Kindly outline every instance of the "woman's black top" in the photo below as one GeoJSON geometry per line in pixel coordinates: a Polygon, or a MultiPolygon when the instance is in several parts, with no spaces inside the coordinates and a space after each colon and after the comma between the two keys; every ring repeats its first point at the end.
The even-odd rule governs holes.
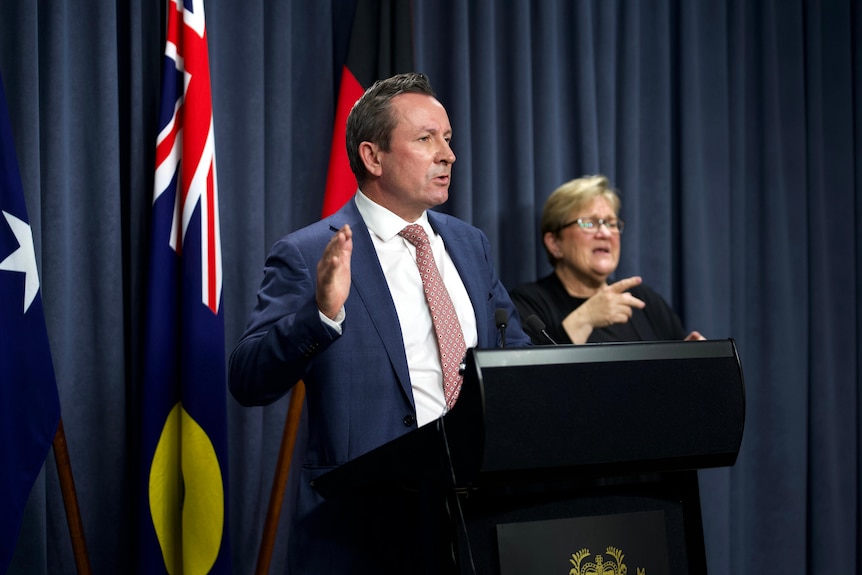
{"type": "MultiPolygon", "coordinates": [[[[594,329],[588,339],[588,343],[638,341],[683,340],[687,334],[678,316],[661,296],[646,285],[642,284],[629,290],[632,295],[645,302],[645,309],[633,308],[632,318],[628,322],[594,329]]],[[[529,316],[535,314],[545,325],[545,330],[557,344],[568,344],[572,343],[562,326],[562,321],[571,312],[584,303],[586,299],[569,295],[558,276],[553,273],[535,282],[524,284],[509,292],[519,312],[523,325],[529,316]]],[[[540,333],[530,335],[536,345],[551,345],[550,341],[540,333]]]]}

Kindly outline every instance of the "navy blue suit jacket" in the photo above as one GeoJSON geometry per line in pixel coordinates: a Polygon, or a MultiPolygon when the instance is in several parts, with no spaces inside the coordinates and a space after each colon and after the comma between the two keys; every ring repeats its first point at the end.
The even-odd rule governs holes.
{"type": "MultiPolygon", "coordinates": [[[[357,540],[344,506],[322,499],[310,485],[315,477],[416,428],[415,408],[398,316],[367,228],[352,200],[334,215],[282,238],[271,248],[256,305],[244,334],[231,355],[229,382],[234,397],[244,405],[265,405],[278,400],[301,378],[306,386],[308,425],[307,449],[302,465],[298,501],[291,532],[290,573],[322,573],[380,571],[386,566],[373,564],[376,558],[360,557],[364,543],[357,540]],[[341,335],[321,321],[315,299],[317,264],[329,240],[346,223],[353,229],[350,292],[344,307],[346,313],[341,335]]],[[[509,296],[494,270],[487,236],[477,228],[448,215],[428,211],[429,223],[442,238],[470,297],[476,318],[479,348],[499,347],[500,335],[495,323],[495,309],[505,309],[509,316],[506,347],[523,347],[530,344],[509,296]]],[[[398,518],[379,513],[379,523],[398,518]]]]}

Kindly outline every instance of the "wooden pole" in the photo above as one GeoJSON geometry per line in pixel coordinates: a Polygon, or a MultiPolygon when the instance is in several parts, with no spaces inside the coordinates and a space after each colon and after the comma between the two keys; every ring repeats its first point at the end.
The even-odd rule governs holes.
{"type": "Polygon", "coordinates": [[[66,514],[78,574],[91,575],[91,569],[85,539],[82,520],[80,514],[65,435],[62,418],[60,418],[58,428],[53,441],[53,447],[66,514]]]}
{"type": "Polygon", "coordinates": [[[303,381],[299,381],[292,390],[273,482],[271,492],[255,574],[260,575],[268,575],[271,562],[285,489],[288,478],[300,420],[305,398],[305,387],[303,381]]]}

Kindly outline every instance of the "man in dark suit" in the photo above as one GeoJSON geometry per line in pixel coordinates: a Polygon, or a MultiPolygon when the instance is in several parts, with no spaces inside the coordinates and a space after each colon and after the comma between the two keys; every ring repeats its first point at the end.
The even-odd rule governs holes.
{"type": "Polygon", "coordinates": [[[451,128],[446,110],[435,97],[425,75],[402,74],[374,84],[354,106],[347,123],[347,152],[360,189],[351,201],[331,217],[288,235],[275,244],[268,257],[256,307],[230,359],[230,389],[242,405],[266,405],[280,398],[301,378],[306,384],[309,434],[290,540],[290,574],[420,572],[428,559],[417,544],[419,514],[384,497],[349,501],[325,500],[311,488],[314,478],[443,415],[457,397],[457,386],[446,391],[452,377],[438,347],[437,336],[443,334],[430,313],[417,260],[427,272],[416,247],[401,232],[404,227],[416,223],[426,234],[456,319],[445,331],[460,343],[459,364],[467,347],[490,348],[502,345],[494,316],[500,308],[508,315],[507,347],[529,346],[515,309],[493,266],[487,237],[478,229],[458,219],[428,209],[446,202],[455,155],[450,146],[451,128]]]}

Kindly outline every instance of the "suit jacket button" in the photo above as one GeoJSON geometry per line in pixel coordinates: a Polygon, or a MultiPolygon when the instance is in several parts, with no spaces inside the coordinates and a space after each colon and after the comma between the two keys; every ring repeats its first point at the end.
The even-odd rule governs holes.
{"type": "Polygon", "coordinates": [[[408,427],[412,427],[415,422],[415,418],[412,414],[408,414],[410,415],[405,416],[403,420],[404,425],[408,427]]]}

